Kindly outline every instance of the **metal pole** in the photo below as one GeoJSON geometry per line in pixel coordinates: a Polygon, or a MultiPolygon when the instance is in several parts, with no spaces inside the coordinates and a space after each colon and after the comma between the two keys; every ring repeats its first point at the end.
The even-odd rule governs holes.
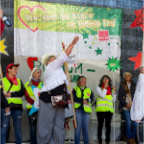
{"type": "MultiPolygon", "coordinates": [[[[114,144],[115,144],[115,101],[114,103],[114,144]]],[[[114,71],[113,74],[113,86],[115,86],[115,80],[114,71]]]]}

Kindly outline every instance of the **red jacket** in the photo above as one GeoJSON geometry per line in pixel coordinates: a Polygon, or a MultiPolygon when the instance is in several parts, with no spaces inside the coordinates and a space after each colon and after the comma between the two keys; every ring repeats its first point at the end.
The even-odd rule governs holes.
{"type": "Polygon", "coordinates": [[[5,26],[1,18],[0,20],[0,36],[1,36],[5,26]]]}

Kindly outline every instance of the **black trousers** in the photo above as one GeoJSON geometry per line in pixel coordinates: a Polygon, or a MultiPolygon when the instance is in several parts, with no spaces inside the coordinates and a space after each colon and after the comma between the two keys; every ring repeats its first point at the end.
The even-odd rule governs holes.
{"type": "Polygon", "coordinates": [[[111,125],[112,113],[110,112],[97,112],[98,122],[98,137],[99,143],[102,143],[102,137],[101,139],[102,134],[102,130],[104,121],[105,119],[106,133],[106,140],[104,141],[109,142],[110,142],[110,137],[111,129],[111,125]]]}

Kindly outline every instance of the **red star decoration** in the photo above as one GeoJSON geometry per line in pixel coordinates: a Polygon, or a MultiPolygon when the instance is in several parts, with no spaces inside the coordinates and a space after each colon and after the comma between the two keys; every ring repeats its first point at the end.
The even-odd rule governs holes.
{"type": "Polygon", "coordinates": [[[141,26],[139,27],[141,27],[143,32],[144,32],[144,6],[142,9],[136,10],[135,9],[136,18],[130,27],[130,28],[135,27],[141,26]]]}
{"type": "Polygon", "coordinates": [[[129,60],[133,61],[134,63],[135,61],[135,70],[140,67],[142,58],[142,53],[140,52],[139,51],[136,57],[129,57],[129,60]]]}

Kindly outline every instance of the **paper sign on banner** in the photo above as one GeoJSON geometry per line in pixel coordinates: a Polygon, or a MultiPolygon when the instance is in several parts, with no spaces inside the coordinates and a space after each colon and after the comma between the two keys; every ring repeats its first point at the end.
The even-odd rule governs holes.
{"type": "Polygon", "coordinates": [[[108,41],[109,39],[109,31],[107,30],[101,30],[103,31],[98,31],[99,42],[100,41],[108,41]]]}
{"type": "Polygon", "coordinates": [[[77,50],[75,49],[74,48],[72,52],[69,56],[68,66],[70,70],[71,67],[76,67],[77,65],[76,60],[77,50]]]}

